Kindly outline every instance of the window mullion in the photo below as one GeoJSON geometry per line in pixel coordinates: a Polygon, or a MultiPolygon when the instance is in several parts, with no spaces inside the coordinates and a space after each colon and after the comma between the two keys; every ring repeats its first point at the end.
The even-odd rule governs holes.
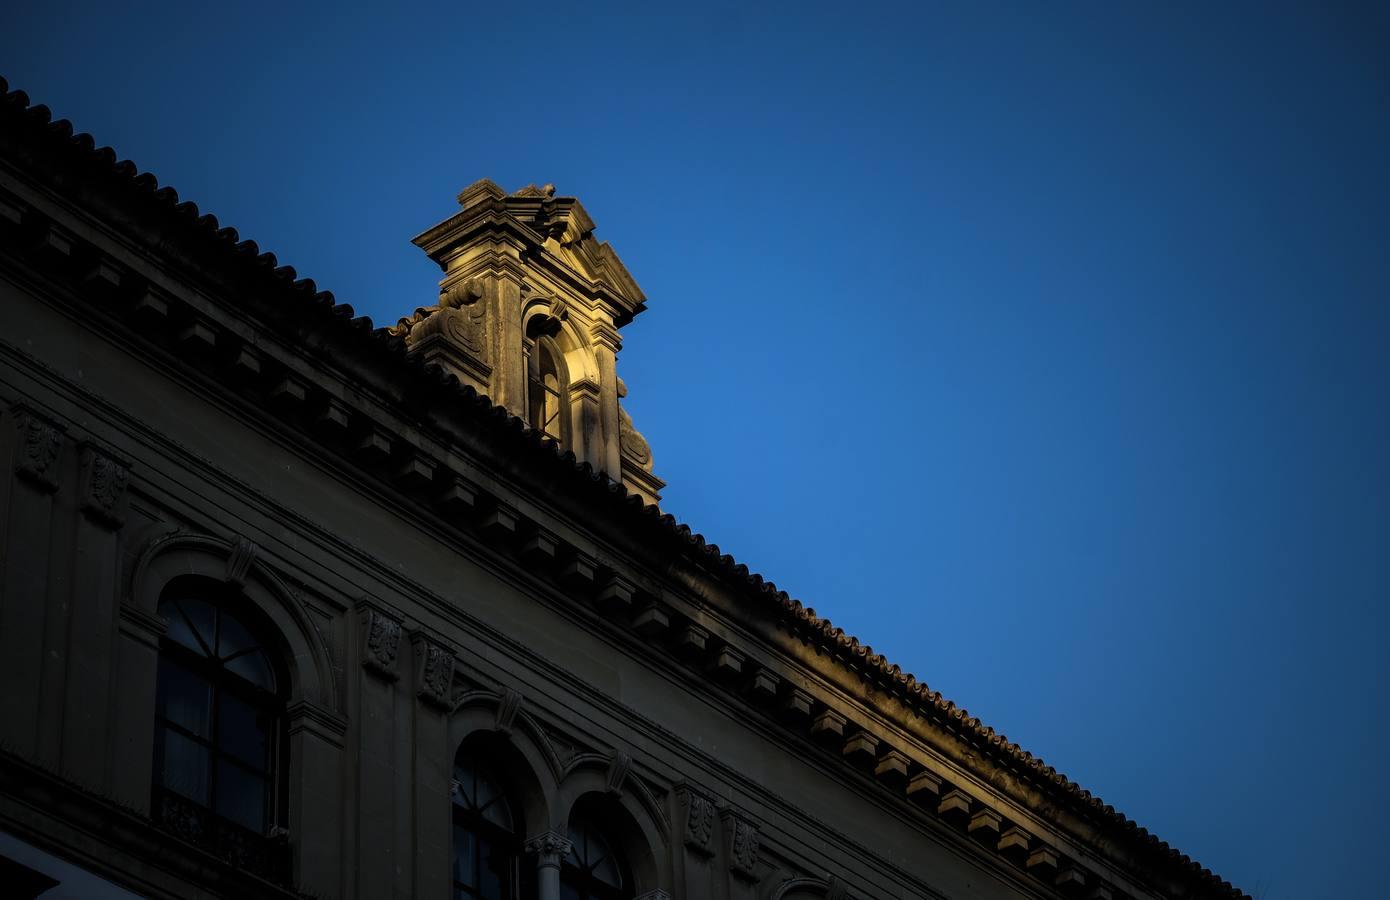
{"type": "Polygon", "coordinates": [[[210,769],[209,777],[210,791],[209,795],[212,810],[216,812],[219,807],[219,781],[218,776],[219,764],[221,756],[220,723],[221,685],[215,680],[212,685],[212,705],[210,734],[211,738],[210,769]]]}

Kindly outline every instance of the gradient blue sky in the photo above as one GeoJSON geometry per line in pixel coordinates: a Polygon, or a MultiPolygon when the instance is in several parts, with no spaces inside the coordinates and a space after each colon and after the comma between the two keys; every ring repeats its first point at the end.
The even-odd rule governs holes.
{"type": "Polygon", "coordinates": [[[776,7],[457,3],[367,12],[339,4],[77,4],[14,0],[0,31],[0,74],[383,324],[434,298],[437,273],[408,238],[452,213],[454,193],[484,175],[509,188],[548,181],[581,198],[650,298],[649,311],[628,327],[620,363],[635,420],[651,441],[671,513],[1206,865],[1261,898],[1370,897],[1383,889],[1387,656],[1390,585],[1390,6],[1337,4],[791,5],[776,7]]]}

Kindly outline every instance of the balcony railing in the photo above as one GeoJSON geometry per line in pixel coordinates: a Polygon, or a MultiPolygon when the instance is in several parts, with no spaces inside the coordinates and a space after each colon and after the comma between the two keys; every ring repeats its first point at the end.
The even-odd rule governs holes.
{"type": "Polygon", "coordinates": [[[273,836],[262,835],[222,818],[210,810],[177,794],[156,787],[152,812],[156,821],[165,829],[180,838],[220,857],[239,869],[278,883],[288,883],[290,879],[290,858],[288,840],[283,833],[273,836]]]}

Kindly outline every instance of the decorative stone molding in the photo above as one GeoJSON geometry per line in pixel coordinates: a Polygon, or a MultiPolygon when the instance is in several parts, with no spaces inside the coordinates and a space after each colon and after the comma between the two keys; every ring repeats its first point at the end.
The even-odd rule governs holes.
{"type": "Polygon", "coordinates": [[[57,464],[63,441],[64,427],[23,406],[17,405],[10,410],[19,433],[14,454],[15,473],[44,492],[54,492],[58,489],[57,464]]]}
{"type": "Polygon", "coordinates": [[[731,809],[720,810],[720,815],[728,858],[728,865],[731,872],[740,877],[751,880],[757,880],[758,876],[756,870],[759,858],[760,837],[756,826],[739,815],[731,809]]]}
{"type": "Polygon", "coordinates": [[[559,538],[552,532],[540,526],[535,526],[522,543],[521,554],[528,564],[539,567],[552,565],[556,559],[560,542],[559,538]]]}
{"type": "Polygon", "coordinates": [[[569,854],[573,846],[571,841],[566,837],[555,831],[549,831],[527,839],[524,844],[524,849],[527,854],[537,855],[539,867],[558,867],[562,859],[569,854]]]}
{"type": "Polygon", "coordinates": [[[767,703],[776,699],[780,680],[776,674],[766,669],[759,669],[754,674],[748,689],[759,702],[767,703]]]}
{"type": "Polygon", "coordinates": [[[911,764],[910,759],[904,754],[896,750],[888,749],[880,754],[874,768],[875,776],[896,789],[905,784],[911,764]]]}
{"type": "Polygon", "coordinates": [[[911,777],[907,783],[906,792],[909,799],[933,806],[937,803],[943,781],[940,776],[929,770],[924,769],[911,777]]]}
{"type": "Polygon", "coordinates": [[[682,840],[687,847],[705,856],[712,856],[714,852],[713,839],[713,828],[716,811],[715,805],[711,799],[687,785],[683,785],[678,788],[678,799],[682,812],[682,840]]]}
{"type": "Polygon", "coordinates": [[[477,277],[447,282],[441,288],[437,304],[431,307],[417,308],[411,316],[402,318],[388,330],[390,334],[404,339],[410,352],[420,356],[427,361],[439,363],[465,382],[486,393],[492,368],[490,363],[486,304],[481,302],[485,293],[483,283],[477,277]]]}
{"type": "MultiPolygon", "coordinates": [[[[621,335],[617,328],[605,322],[597,322],[590,328],[590,336],[593,343],[616,353],[620,351],[622,343],[621,335]]],[[[623,396],[624,390],[623,381],[619,378],[619,396],[623,396]]]]}
{"type": "Polygon", "coordinates": [[[812,736],[826,743],[833,743],[842,741],[847,723],[847,718],[833,709],[825,709],[813,717],[810,730],[812,736]]]}
{"type": "Polygon", "coordinates": [[[129,465],[91,444],[83,444],[81,451],[80,500],[83,511],[93,520],[112,528],[118,528],[124,521],[125,496],[129,481],[129,465]]]}
{"type": "Polygon", "coordinates": [[[452,705],[451,692],[455,658],[451,650],[420,632],[416,632],[411,636],[416,663],[416,690],[418,698],[442,711],[448,711],[452,705]]]}
{"type": "Polygon", "coordinates": [[[227,562],[225,581],[235,587],[240,588],[244,586],[248,575],[259,553],[259,548],[255,543],[245,538],[238,538],[230,550],[227,562]]]}
{"type": "Polygon", "coordinates": [[[783,712],[791,719],[795,721],[803,721],[809,717],[814,706],[815,702],[814,698],[807,692],[798,688],[791,688],[782,704],[783,712]]]}
{"type": "Polygon", "coordinates": [[[598,593],[595,599],[600,608],[610,615],[622,615],[631,609],[636,592],[636,588],[631,582],[619,575],[612,575],[598,593]]]}
{"type": "Polygon", "coordinates": [[[629,774],[632,764],[632,757],[627,751],[619,749],[614,752],[610,760],[606,777],[606,790],[610,795],[621,796],[624,784],[629,774]]]}
{"type": "Polygon", "coordinates": [[[713,669],[716,675],[726,679],[733,679],[740,675],[746,661],[745,654],[731,646],[724,644],[716,652],[713,664],[713,669]]]}
{"type": "Polygon", "coordinates": [[[965,821],[969,815],[971,807],[971,798],[963,792],[957,789],[948,792],[941,800],[937,807],[937,813],[943,817],[961,822],[965,821]]]}
{"type": "Polygon", "coordinates": [[[362,656],[362,667],[380,678],[393,681],[398,678],[397,660],[403,623],[379,609],[363,605],[362,610],[363,641],[362,656]]]}
{"type": "Polygon", "coordinates": [[[586,589],[593,585],[597,575],[598,563],[593,557],[577,550],[560,569],[560,577],[571,589],[578,590],[586,589]]]}
{"type": "Polygon", "coordinates": [[[1031,836],[1021,828],[1014,826],[1006,830],[1001,837],[996,847],[999,853],[1021,860],[1027,852],[1031,842],[1031,836]]]}
{"type": "Polygon", "coordinates": [[[973,836],[983,840],[997,840],[1002,824],[1002,819],[1000,815],[992,810],[982,809],[972,815],[967,826],[967,832],[973,836]]]}
{"type": "Polygon", "coordinates": [[[347,730],[347,721],[333,711],[307,700],[299,700],[290,704],[287,710],[290,734],[294,735],[300,732],[306,732],[314,735],[336,747],[342,748],[347,730]]]}
{"type": "Polygon", "coordinates": [[[496,730],[503,735],[509,735],[512,731],[516,718],[523,701],[522,695],[517,691],[511,688],[507,688],[502,691],[502,696],[498,706],[496,718],[496,730]]]}

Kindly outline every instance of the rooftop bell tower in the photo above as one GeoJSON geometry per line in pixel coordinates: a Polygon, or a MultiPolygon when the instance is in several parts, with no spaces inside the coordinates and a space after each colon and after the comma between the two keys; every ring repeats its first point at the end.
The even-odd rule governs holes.
{"type": "Polygon", "coordinates": [[[645,308],[645,296],[609,245],[594,238],[595,224],[576,198],[555,196],[555,187],[531,185],[509,194],[486,178],[467,187],[457,196],[461,211],[413,239],[444,271],[437,303],[400,320],[390,331],[405,338],[410,353],[437,363],[562,446],[651,503],[658,503],[664,482],[653,474],[651,449],[620,404],[627,391],[615,368],[621,341],[619,329],[645,308]]]}

